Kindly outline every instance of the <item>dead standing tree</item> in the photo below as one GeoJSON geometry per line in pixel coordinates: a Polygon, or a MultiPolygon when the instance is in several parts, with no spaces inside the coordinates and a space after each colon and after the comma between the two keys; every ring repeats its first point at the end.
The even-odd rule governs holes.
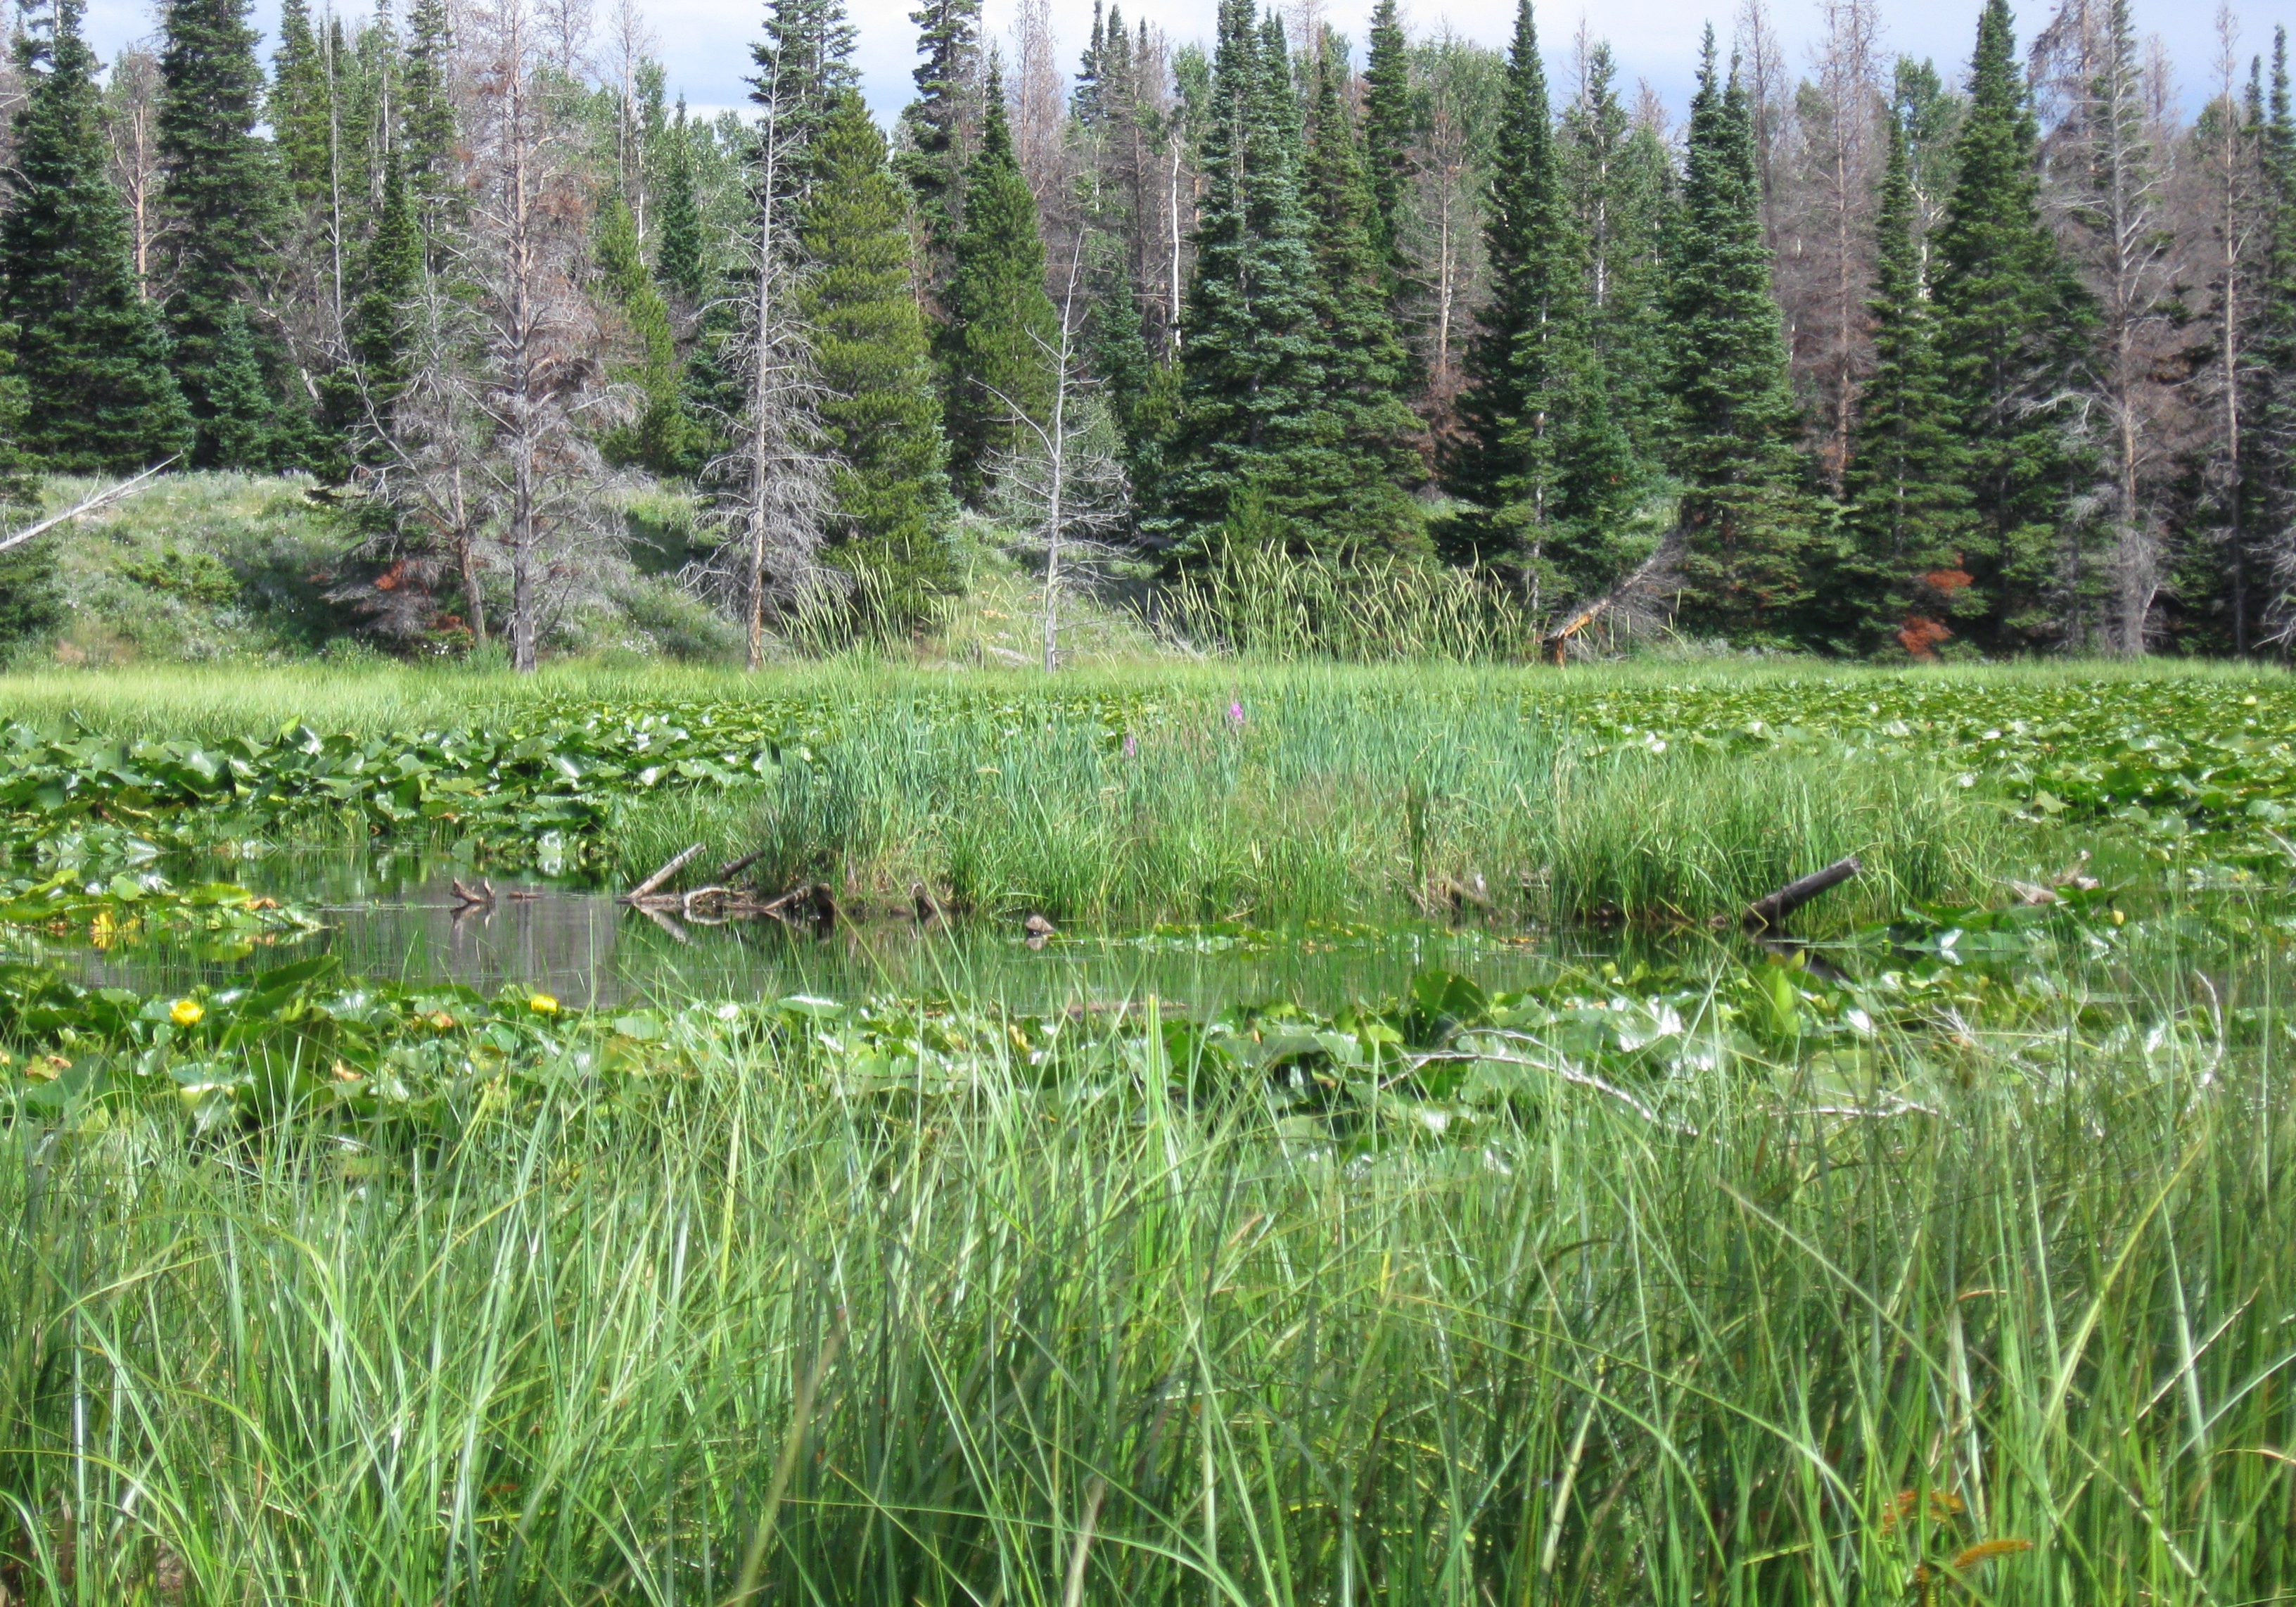
{"type": "Polygon", "coordinates": [[[734,446],[712,464],[731,537],[719,557],[720,578],[729,566],[738,577],[734,590],[746,627],[748,666],[754,671],[764,663],[767,619],[775,599],[802,604],[826,577],[817,561],[829,502],[829,464],[816,416],[818,395],[797,295],[803,274],[795,217],[802,164],[802,117],[795,116],[777,66],[768,64],[756,91],[762,111],[750,152],[747,178],[750,204],[744,305],[737,331],[725,348],[729,365],[742,381],[742,411],[728,422],[734,446]]]}
{"type": "Polygon", "coordinates": [[[2143,654],[2156,603],[2169,583],[2156,494],[2171,458],[2165,435],[2178,399],[2163,374],[2181,338],[2177,327],[2182,310],[2173,282],[2175,237],[2165,214],[2169,152],[2155,112],[2161,98],[2141,66],[2127,0],[2067,0],[2034,44],[2034,82],[2062,109],[2043,148],[2052,195],[2079,270],[2097,307],[2098,321],[2080,403],[2102,448],[2115,535],[2112,594],[2106,604],[2106,640],[2124,657],[2143,654]]]}
{"type": "Polygon", "coordinates": [[[479,345],[469,386],[491,438],[480,465],[500,513],[494,534],[504,554],[512,594],[505,627],[514,669],[533,670],[545,620],[583,578],[584,563],[611,545],[608,521],[596,502],[598,456],[580,424],[603,398],[594,314],[578,285],[588,198],[565,163],[570,141],[537,78],[546,63],[527,0],[488,0],[468,12],[467,130],[472,152],[471,223],[458,265],[475,293],[479,345]]]}
{"type": "Polygon", "coordinates": [[[1021,447],[997,465],[996,501],[1029,523],[1044,547],[1046,565],[1042,620],[1042,663],[1047,674],[1058,669],[1061,594],[1078,554],[1099,550],[1103,534],[1124,526],[1128,489],[1106,418],[1086,419],[1086,381],[1081,373],[1075,344],[1086,238],[1080,234],[1071,246],[1056,344],[1034,338],[1054,377],[1050,408],[1041,419],[997,392],[1021,431],[1021,447]]]}

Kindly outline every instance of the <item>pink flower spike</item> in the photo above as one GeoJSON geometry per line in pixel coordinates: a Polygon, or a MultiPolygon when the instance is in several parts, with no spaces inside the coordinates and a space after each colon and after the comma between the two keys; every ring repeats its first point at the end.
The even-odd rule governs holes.
{"type": "Polygon", "coordinates": [[[1235,700],[1231,702],[1228,711],[1228,717],[1232,724],[1240,726],[1245,723],[1246,717],[1243,707],[1240,700],[1235,700]]]}

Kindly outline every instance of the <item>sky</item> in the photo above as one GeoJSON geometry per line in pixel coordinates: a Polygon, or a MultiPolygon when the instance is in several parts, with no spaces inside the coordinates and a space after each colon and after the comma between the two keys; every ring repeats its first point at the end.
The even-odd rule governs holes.
{"type": "MultiPolygon", "coordinates": [[[[1702,28],[1711,18],[1726,48],[1734,0],[1544,0],[1538,12],[1543,47],[1558,81],[1566,82],[1569,45],[1582,20],[1611,42],[1625,86],[1644,78],[1678,114],[1690,100],[1702,28]]],[[[741,102],[763,0],[646,0],[672,90],[704,111],[741,102]]],[[[914,30],[906,15],[916,0],[847,0],[859,38],[857,61],[872,110],[889,122],[910,96],[914,30]]],[[[1981,0],[1882,0],[1884,52],[1931,58],[1953,78],[1970,55],[1981,0]]],[[[2161,37],[2176,68],[2179,98],[2190,107],[2203,101],[2213,83],[2218,53],[2214,0],[2133,0],[2138,32],[2161,37]]],[[[1415,36],[1447,27],[1458,36],[1500,47],[1511,31],[1515,0],[1404,0],[1405,20],[1415,36]]],[[[102,56],[155,30],[156,10],[149,0],[91,0],[88,20],[90,39],[102,56]]],[[[1218,0],[1135,0],[1122,8],[1132,24],[1144,15],[1177,41],[1210,39],[1218,0]]],[[[1822,28],[1818,0],[1768,0],[1790,68],[1803,72],[1822,28]]],[[[2267,49],[2275,25],[2296,29],[2296,0],[2238,0],[2241,58],[2267,49]]],[[[1091,0],[1053,0],[1054,27],[1070,70],[1089,29],[1091,0]]],[[[1361,47],[1373,0],[1322,0],[1325,17],[1361,47]]],[[[988,0],[987,28],[992,38],[1006,38],[1015,0],[988,0]]],[[[2054,5],[2030,0],[2017,9],[2021,49],[2054,5]]],[[[267,61],[278,0],[255,0],[267,61]]],[[[349,12],[364,12],[367,0],[335,0],[349,12]]]]}

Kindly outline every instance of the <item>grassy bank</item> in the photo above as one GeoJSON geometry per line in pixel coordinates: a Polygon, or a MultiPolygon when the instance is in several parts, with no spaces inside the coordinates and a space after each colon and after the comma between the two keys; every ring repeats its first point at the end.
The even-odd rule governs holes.
{"type": "Polygon", "coordinates": [[[1065,1045],[916,1016],[899,1054],[848,1021],[808,1052],[712,1010],[566,1038],[512,1100],[475,1092],[450,1138],[357,1143],[284,1114],[259,1137],[198,1136],[164,1111],[10,1127],[0,1185],[1,1586],[30,1603],[810,1602],[1706,1603],[2279,1601],[2296,1587],[2296,1410],[2288,1350],[2296,1117],[2267,991],[2215,999],[2165,951],[2141,975],[2069,961],[2012,1016],[1827,1035],[1824,1054],[1703,1026],[1640,1071],[1540,1048],[1566,1025],[1451,1033],[1418,1077],[1463,1071],[1483,1086],[1366,1122],[1346,1086],[1307,1101],[1280,1057],[1243,1076],[1189,1033],[1072,1024],[1065,1045]]]}

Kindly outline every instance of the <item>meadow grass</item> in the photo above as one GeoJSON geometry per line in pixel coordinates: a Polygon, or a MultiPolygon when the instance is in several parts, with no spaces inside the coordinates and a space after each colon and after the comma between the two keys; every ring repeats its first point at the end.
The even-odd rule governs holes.
{"type": "Polygon", "coordinates": [[[1888,1036],[1856,1067],[1684,1071],[1660,1120],[1605,1089],[1529,1073],[1505,1108],[1440,1134],[1414,1115],[1371,1130],[1301,1122],[1267,1083],[1210,1085],[1152,1029],[1079,1051],[1053,1083],[1018,1048],[940,1070],[800,1067],[725,1033],[665,1045],[681,1070],[633,1101],[594,1098],[578,1078],[537,1110],[480,1118],[444,1146],[367,1146],[284,1123],[260,1138],[200,1140],[164,1116],[13,1133],[0,1183],[1,1587],[31,1603],[1931,1603],[2272,1602],[2296,1593],[2296,1393],[2290,1382],[2296,1115],[2276,1032],[2231,1033],[2168,953],[2136,984],[2070,967],[2054,1006],[2007,1029],[1888,1036]]]}

